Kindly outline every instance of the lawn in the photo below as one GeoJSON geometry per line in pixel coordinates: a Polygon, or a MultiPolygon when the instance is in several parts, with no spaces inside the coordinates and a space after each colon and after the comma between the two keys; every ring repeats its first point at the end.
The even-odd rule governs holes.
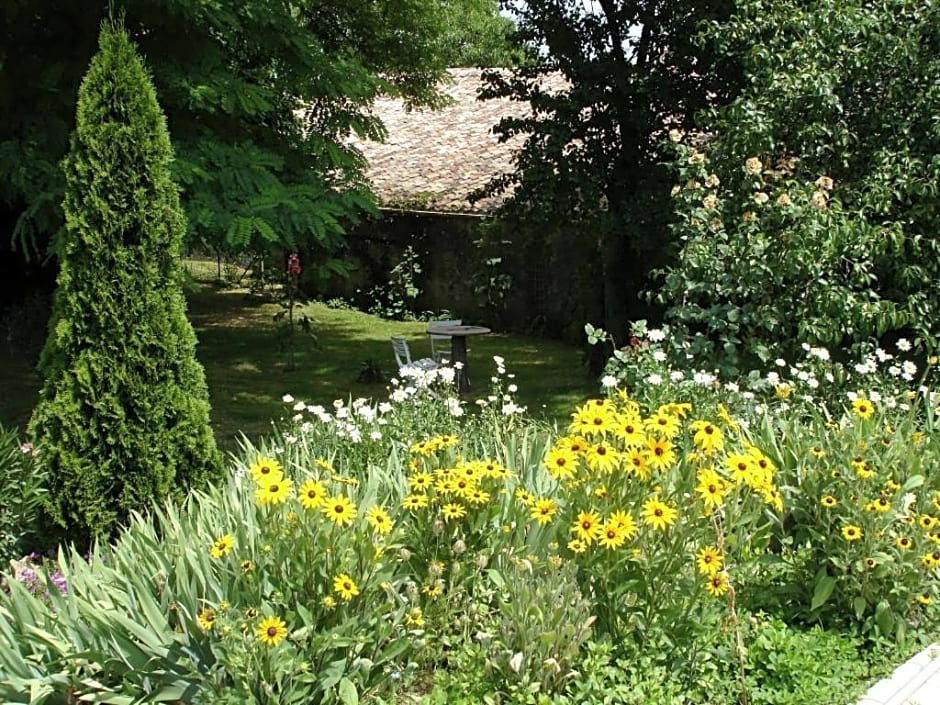
{"type": "MultiPolygon", "coordinates": [[[[365,364],[377,366],[388,380],[397,372],[389,338],[394,335],[406,338],[415,358],[431,354],[425,323],[388,321],[356,310],[331,308],[316,302],[303,309],[313,322],[316,340],[300,337],[296,342],[293,368],[286,353],[279,344],[274,316],[280,306],[263,298],[249,296],[246,289],[229,287],[214,282],[215,267],[188,264],[194,279],[188,295],[189,315],[199,339],[198,356],[206,370],[212,405],[212,423],[221,447],[232,449],[240,432],[253,439],[271,429],[271,422],[289,411],[280,399],[288,393],[309,403],[331,404],[333,400],[360,397],[385,398],[388,382],[365,384],[356,380],[365,364]]],[[[494,331],[491,335],[473,337],[469,342],[469,363],[473,387],[466,399],[471,402],[488,395],[489,377],[494,371],[493,355],[504,356],[508,372],[516,375],[518,403],[527,405],[533,416],[564,421],[575,404],[598,389],[595,380],[586,372],[579,349],[558,342],[494,331]]],[[[0,360],[0,425],[24,427],[27,422],[41,383],[31,360],[5,349],[0,360]]]]}

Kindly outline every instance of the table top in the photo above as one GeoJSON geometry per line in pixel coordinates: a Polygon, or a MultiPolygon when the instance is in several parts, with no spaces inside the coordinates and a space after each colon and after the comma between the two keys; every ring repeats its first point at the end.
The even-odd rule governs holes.
{"type": "Polygon", "coordinates": [[[491,333],[491,329],[482,326],[470,325],[449,325],[445,326],[434,326],[428,328],[428,333],[436,335],[459,336],[467,336],[485,334],[491,333]]]}

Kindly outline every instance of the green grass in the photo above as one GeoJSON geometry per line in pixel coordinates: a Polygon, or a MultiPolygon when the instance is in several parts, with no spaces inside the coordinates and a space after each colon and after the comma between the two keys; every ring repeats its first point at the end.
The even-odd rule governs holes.
{"type": "MultiPolygon", "coordinates": [[[[311,304],[304,311],[313,321],[317,342],[300,337],[295,345],[295,366],[290,369],[287,353],[279,348],[274,314],[280,309],[276,304],[249,297],[243,289],[229,289],[209,281],[215,274],[215,266],[189,266],[196,280],[188,295],[189,315],[199,339],[198,356],[205,368],[212,404],[212,423],[221,447],[231,450],[240,432],[253,439],[271,429],[271,422],[290,413],[281,400],[288,393],[309,403],[329,404],[336,399],[359,397],[385,398],[388,383],[366,384],[356,382],[364,362],[372,360],[389,378],[398,373],[389,339],[393,335],[406,337],[415,357],[430,355],[430,345],[424,322],[390,322],[362,312],[311,304]]],[[[473,387],[467,398],[471,402],[489,391],[489,378],[495,371],[492,355],[502,355],[519,388],[517,398],[534,416],[564,422],[575,404],[597,391],[597,383],[583,367],[580,350],[558,342],[496,332],[468,339],[468,361],[473,387]]],[[[40,380],[31,362],[6,351],[0,359],[0,425],[24,427],[37,398],[40,380]]]]}

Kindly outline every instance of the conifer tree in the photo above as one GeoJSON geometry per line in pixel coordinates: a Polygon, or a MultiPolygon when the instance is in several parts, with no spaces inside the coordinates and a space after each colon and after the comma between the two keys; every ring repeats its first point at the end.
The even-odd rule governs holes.
{"type": "Polygon", "coordinates": [[[99,46],[79,90],[76,125],[65,162],[66,190],[63,206],[66,219],[52,322],[40,363],[45,382],[29,428],[49,480],[47,503],[51,519],[66,530],[66,538],[80,544],[112,534],[131,510],[146,510],[151,504],[204,483],[221,472],[221,460],[209,424],[209,400],[203,369],[195,357],[196,338],[185,312],[179,251],[186,225],[169,169],[173,155],[166,123],[149,76],[122,26],[106,21],[100,31],[99,46]]]}

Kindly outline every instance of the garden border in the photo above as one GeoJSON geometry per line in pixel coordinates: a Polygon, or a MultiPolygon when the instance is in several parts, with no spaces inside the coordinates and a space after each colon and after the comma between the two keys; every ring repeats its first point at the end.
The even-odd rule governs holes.
{"type": "Polygon", "coordinates": [[[932,644],[895,669],[891,676],[881,680],[869,689],[855,705],[940,705],[940,645],[932,644]]]}

